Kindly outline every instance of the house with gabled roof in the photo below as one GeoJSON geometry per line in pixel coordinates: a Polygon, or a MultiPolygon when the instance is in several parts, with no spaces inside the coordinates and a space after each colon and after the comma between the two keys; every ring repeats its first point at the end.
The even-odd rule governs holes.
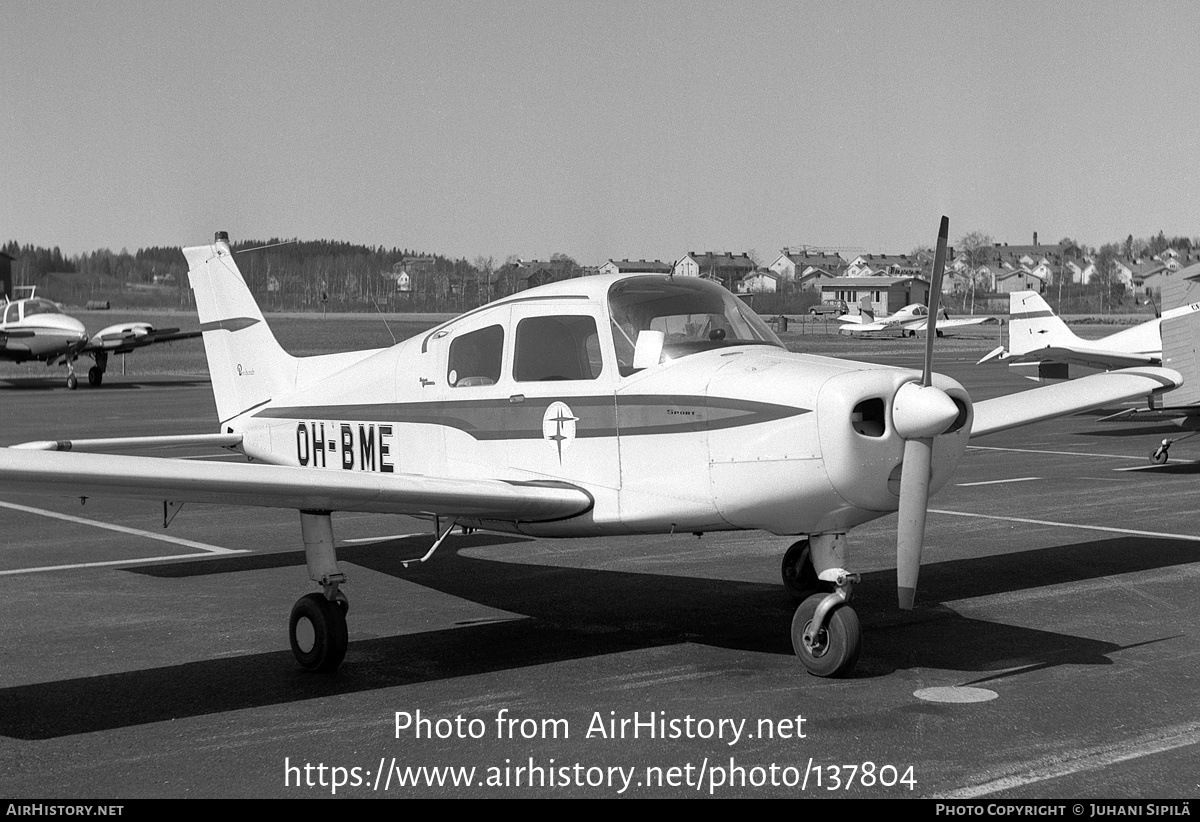
{"type": "Polygon", "coordinates": [[[635,261],[626,259],[620,260],[611,259],[598,269],[599,274],[634,274],[638,273],[668,275],[672,273],[674,267],[672,263],[668,263],[657,259],[652,261],[640,260],[635,261]]]}
{"type": "Polygon", "coordinates": [[[849,263],[838,254],[827,252],[810,252],[786,250],[768,267],[788,283],[806,280],[812,281],[810,274],[818,272],[827,277],[835,277],[844,276],[849,263]]]}
{"type": "Polygon", "coordinates": [[[993,292],[1005,294],[1020,291],[1033,291],[1039,293],[1044,292],[1047,279],[1042,276],[1023,266],[1015,270],[1002,268],[994,276],[993,292]]]}
{"type": "Polygon", "coordinates": [[[733,292],[745,276],[753,272],[758,267],[747,253],[736,254],[728,252],[718,252],[708,251],[703,253],[689,252],[674,265],[674,274],[678,276],[696,276],[714,280],[733,292]]]}
{"type": "Polygon", "coordinates": [[[876,276],[899,277],[918,277],[922,271],[922,261],[908,255],[860,254],[849,261],[846,271],[846,277],[872,277],[876,276]]]}
{"type": "Polygon", "coordinates": [[[783,278],[778,274],[770,269],[758,269],[746,275],[741,281],[737,289],[738,293],[778,293],[783,278]]]}

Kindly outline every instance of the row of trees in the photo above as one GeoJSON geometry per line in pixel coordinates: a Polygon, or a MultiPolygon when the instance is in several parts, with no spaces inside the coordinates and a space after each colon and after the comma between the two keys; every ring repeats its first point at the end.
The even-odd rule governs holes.
{"type": "MultiPolygon", "coordinates": [[[[465,310],[541,282],[580,275],[582,268],[566,254],[556,254],[534,269],[513,256],[498,264],[493,257],[479,257],[473,262],[398,248],[371,247],[342,242],[272,239],[233,243],[239,269],[262,306],[268,310],[376,310],[436,312],[465,310]]],[[[41,293],[69,305],[104,299],[117,306],[192,305],[185,258],[180,247],[158,247],[116,252],[106,249],[66,258],[58,248],[44,249],[11,241],[1,248],[12,259],[13,285],[36,285],[41,293]]]]}

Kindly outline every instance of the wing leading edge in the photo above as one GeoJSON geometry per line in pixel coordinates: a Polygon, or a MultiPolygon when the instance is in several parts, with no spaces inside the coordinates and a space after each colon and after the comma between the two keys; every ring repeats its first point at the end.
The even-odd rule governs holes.
{"type": "Polygon", "coordinates": [[[1178,371],[1159,367],[1137,367],[1095,375],[974,403],[974,421],[971,432],[972,438],[1054,418],[1078,413],[1167,391],[1182,384],[1183,378],[1178,371]]]}
{"type": "Polygon", "coordinates": [[[452,479],[403,474],[382,474],[243,463],[223,463],[136,456],[49,452],[0,448],[0,491],[12,493],[38,493],[75,497],[114,497],[160,501],[217,503],[310,510],[453,516],[521,522],[546,521],[569,518],[589,511],[593,502],[586,490],[563,483],[528,483],[502,480],[452,479]]]}

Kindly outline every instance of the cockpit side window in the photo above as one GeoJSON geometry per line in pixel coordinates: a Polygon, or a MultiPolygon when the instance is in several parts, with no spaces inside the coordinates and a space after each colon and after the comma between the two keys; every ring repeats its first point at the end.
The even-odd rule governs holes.
{"type": "Polygon", "coordinates": [[[663,336],[662,358],[672,359],[707,350],[738,345],[770,345],[783,348],[782,342],[748,306],[715,283],[691,277],[651,277],[630,278],[616,282],[609,292],[611,328],[620,374],[626,377],[634,372],[633,361],[639,335],[644,331],[660,332],[663,336]]]}
{"type": "Polygon", "coordinates": [[[603,368],[597,329],[594,318],[589,315],[561,315],[541,317],[531,317],[521,320],[517,327],[513,371],[514,380],[521,382],[564,380],[593,380],[598,378],[603,368]]]}
{"type": "Polygon", "coordinates": [[[451,387],[467,387],[493,385],[500,379],[504,337],[503,326],[493,325],[479,330],[461,335],[452,341],[450,346],[447,381],[451,387]]]}
{"type": "Polygon", "coordinates": [[[6,309],[4,317],[4,323],[17,323],[19,320],[19,309],[18,304],[14,302],[9,304],[6,309]]]}
{"type": "Polygon", "coordinates": [[[56,314],[61,313],[55,303],[40,299],[34,299],[26,300],[24,306],[24,315],[27,317],[38,314],[56,314]]]}

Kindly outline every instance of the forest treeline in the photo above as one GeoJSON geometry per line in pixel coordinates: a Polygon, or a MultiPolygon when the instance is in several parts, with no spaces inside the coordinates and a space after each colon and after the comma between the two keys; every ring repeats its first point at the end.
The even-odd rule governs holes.
{"type": "MultiPolygon", "coordinates": [[[[553,254],[548,262],[522,261],[513,255],[501,263],[492,258],[455,259],[405,248],[372,247],[345,242],[271,239],[239,241],[232,245],[240,269],[260,305],[267,311],[388,311],[441,312],[466,310],[534,285],[581,275],[587,271],[566,254],[553,254]]],[[[11,259],[13,285],[37,286],[39,294],[74,307],[107,300],[113,307],[193,307],[186,262],[180,247],[150,247],[131,252],[105,249],[66,257],[58,247],[45,248],[9,241],[0,248],[11,259]]],[[[1124,241],[1090,249],[1065,238],[1059,245],[1072,252],[1105,260],[1119,256],[1130,259],[1173,249],[1185,253],[1200,248],[1200,239],[1159,235],[1139,241],[1130,236],[1124,241]]],[[[791,293],[763,299],[759,311],[802,311],[821,297],[815,293],[791,293]]],[[[1087,286],[1070,287],[1072,301],[1086,299],[1087,286]]],[[[1133,295],[1116,294],[1103,300],[1110,308],[1133,295]]]]}
{"type": "MultiPolygon", "coordinates": [[[[499,265],[491,258],[477,258],[475,262],[399,248],[370,247],[346,242],[285,240],[274,238],[263,241],[251,240],[232,243],[238,266],[256,298],[266,310],[393,311],[427,312],[465,310],[539,282],[579,275],[583,269],[567,255],[554,254],[548,262],[531,265],[512,257],[499,265]]],[[[171,306],[192,306],[185,259],[180,247],[156,247],[116,252],[106,249],[72,257],[63,256],[59,248],[47,249],[10,241],[0,248],[11,260],[14,286],[37,286],[39,293],[71,306],[104,300],[121,307],[171,306]]]]}

